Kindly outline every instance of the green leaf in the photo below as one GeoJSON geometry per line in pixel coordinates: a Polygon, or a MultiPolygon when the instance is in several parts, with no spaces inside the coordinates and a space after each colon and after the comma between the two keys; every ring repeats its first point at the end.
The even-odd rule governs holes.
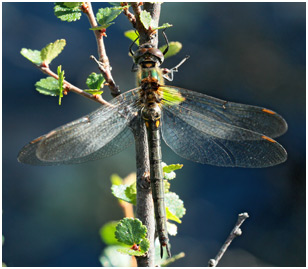
{"type": "Polygon", "coordinates": [[[167,193],[169,192],[170,187],[170,183],[166,180],[162,181],[164,182],[164,192],[167,193]]]}
{"type": "Polygon", "coordinates": [[[71,8],[80,7],[82,4],[82,2],[63,2],[63,5],[69,8],[71,8]]]}
{"type": "Polygon", "coordinates": [[[112,190],[112,194],[117,198],[127,202],[129,203],[133,202],[126,196],[125,190],[130,186],[125,184],[124,184],[122,185],[112,185],[111,190],[112,190]]]}
{"type": "Polygon", "coordinates": [[[112,174],[111,177],[111,181],[112,185],[119,185],[123,184],[123,179],[119,176],[116,174],[112,174]]]}
{"type": "Polygon", "coordinates": [[[167,221],[167,228],[168,234],[172,235],[170,236],[175,236],[177,233],[177,226],[173,223],[171,223],[167,221]]]}
{"type": "Polygon", "coordinates": [[[105,7],[107,8],[103,8],[99,9],[97,14],[96,15],[97,20],[100,25],[100,26],[93,28],[89,29],[92,30],[100,30],[96,28],[105,29],[111,25],[114,24],[113,20],[121,14],[123,10],[123,7],[105,7]]]}
{"type": "Polygon", "coordinates": [[[144,10],[142,10],[140,14],[140,19],[145,29],[148,30],[152,23],[152,19],[150,13],[144,10]]]}
{"type": "Polygon", "coordinates": [[[168,180],[172,180],[172,179],[176,178],[176,173],[173,171],[169,172],[171,173],[163,173],[164,177],[164,179],[168,180]]]}
{"type": "MultiPolygon", "coordinates": [[[[169,57],[173,56],[179,52],[182,48],[182,44],[179,42],[175,42],[173,41],[169,43],[169,47],[168,51],[165,55],[164,57],[165,59],[169,57]]],[[[165,45],[159,48],[163,53],[167,46],[168,45],[165,45]]]]}
{"type": "Polygon", "coordinates": [[[170,192],[165,194],[166,214],[167,219],[175,221],[179,223],[181,223],[180,217],[181,218],[182,218],[186,212],[186,210],[184,207],[183,201],[180,199],[178,195],[172,192],[170,192]]]}
{"type": "Polygon", "coordinates": [[[102,74],[99,74],[92,72],[88,77],[86,81],[87,86],[91,89],[99,90],[99,89],[103,88],[104,85],[103,84],[105,81],[104,76],[103,78],[102,74]]]}
{"type": "Polygon", "coordinates": [[[153,30],[165,29],[174,26],[168,23],[164,23],[163,25],[157,27],[153,27],[153,30]]]}
{"type": "Polygon", "coordinates": [[[57,40],[53,43],[48,44],[48,45],[41,50],[41,60],[47,64],[51,63],[51,61],[59,55],[65,46],[66,45],[66,41],[63,39],[59,40],[57,40]]]}
{"type": "Polygon", "coordinates": [[[105,248],[102,254],[99,259],[103,267],[131,267],[132,265],[132,260],[130,256],[124,255],[119,252],[118,253],[119,246],[109,246],[105,248]]]}
{"type": "MultiPolygon", "coordinates": [[[[125,32],[124,33],[125,37],[129,38],[130,40],[135,41],[137,39],[138,35],[135,30],[130,30],[125,32]]],[[[136,42],[136,45],[139,46],[139,38],[136,42]]]]}
{"type": "Polygon", "coordinates": [[[176,173],[174,171],[182,168],[184,166],[181,164],[176,164],[168,165],[167,167],[167,165],[163,163],[163,171],[164,179],[171,180],[175,178],[176,177],[176,173]]]}
{"type": "Polygon", "coordinates": [[[121,6],[122,2],[107,2],[111,5],[121,7],[122,5],[121,6]]]}
{"type": "Polygon", "coordinates": [[[41,54],[40,54],[41,52],[37,50],[34,50],[23,48],[22,49],[20,52],[23,56],[33,63],[37,65],[40,65],[42,63],[41,54]]]}
{"type": "Polygon", "coordinates": [[[137,193],[136,186],[136,182],[134,182],[125,189],[125,193],[126,197],[131,201],[129,202],[133,204],[136,205],[137,193]]]}
{"type": "Polygon", "coordinates": [[[183,165],[184,164],[170,164],[172,165],[167,165],[163,167],[163,172],[168,173],[169,173],[176,170],[181,169],[182,169],[183,165]]]}
{"type": "Polygon", "coordinates": [[[117,224],[116,229],[115,236],[118,241],[127,245],[132,246],[135,244],[139,245],[146,237],[147,232],[147,228],[142,223],[139,219],[129,218],[124,218],[117,224]]]}
{"type": "Polygon", "coordinates": [[[59,87],[58,80],[52,77],[48,77],[43,79],[42,79],[35,84],[36,90],[42,94],[46,95],[55,96],[59,95],[59,87]]]}
{"type": "Polygon", "coordinates": [[[72,3],[66,2],[56,2],[54,8],[54,13],[56,17],[63,21],[71,22],[74,21],[79,20],[82,14],[82,12],[79,7],[81,5],[76,5],[81,2],[70,2],[72,3]]]}
{"type": "Polygon", "coordinates": [[[118,240],[115,237],[116,225],[117,227],[118,222],[116,221],[112,221],[107,223],[103,226],[101,228],[99,231],[99,233],[103,242],[108,245],[118,245],[120,244],[118,240]]]}
{"type": "Polygon", "coordinates": [[[62,66],[60,65],[57,70],[58,76],[59,93],[59,105],[61,105],[61,100],[63,97],[63,82],[65,77],[64,76],[64,69],[63,71],[61,70],[62,66]]]}

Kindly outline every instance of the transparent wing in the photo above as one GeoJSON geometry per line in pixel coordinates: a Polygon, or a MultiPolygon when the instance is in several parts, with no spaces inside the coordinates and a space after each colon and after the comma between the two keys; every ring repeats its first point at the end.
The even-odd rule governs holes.
{"type": "MultiPolygon", "coordinates": [[[[164,86],[162,91],[173,92],[179,92],[185,100],[179,104],[179,109],[183,108],[184,110],[193,111],[196,113],[202,114],[204,121],[208,124],[210,123],[215,130],[215,125],[228,125],[235,126],[268,136],[274,138],[279,136],[286,132],[288,127],[286,121],[279,115],[273,111],[265,108],[254,106],[229,102],[199,93],[176,87],[170,86],[164,86]]],[[[247,136],[242,138],[247,139],[247,136]]]]}
{"type": "MultiPolygon", "coordinates": [[[[273,166],[286,160],[287,154],[284,148],[274,140],[256,131],[261,131],[267,134],[277,134],[274,129],[264,127],[261,122],[245,128],[249,121],[253,121],[253,115],[256,115],[256,121],[260,121],[262,117],[279,126],[283,124],[280,130],[286,128],[285,122],[280,116],[276,117],[271,115],[278,115],[267,112],[262,112],[261,108],[231,103],[230,105],[231,109],[221,107],[223,102],[226,106],[228,103],[211,97],[198,94],[194,100],[195,93],[182,89],[171,87],[172,91],[178,90],[185,99],[181,102],[164,102],[162,131],[163,137],[167,145],[173,149],[176,153],[184,158],[197,162],[220,166],[257,167],[262,167],[273,166]],[[241,110],[246,116],[240,114],[241,110]],[[206,104],[205,100],[209,100],[206,104]],[[267,116],[259,116],[263,114],[267,116]]],[[[163,87],[163,91],[168,90],[169,86],[163,87]]]]}
{"type": "Polygon", "coordinates": [[[128,126],[130,122],[137,114],[139,108],[136,103],[138,96],[138,88],[124,93],[111,101],[109,106],[103,106],[90,114],[81,118],[56,129],[34,140],[24,147],[20,152],[18,158],[20,162],[37,165],[48,165],[63,164],[78,163],[110,156],[122,150],[129,145],[133,141],[133,137],[130,133],[128,126]]]}

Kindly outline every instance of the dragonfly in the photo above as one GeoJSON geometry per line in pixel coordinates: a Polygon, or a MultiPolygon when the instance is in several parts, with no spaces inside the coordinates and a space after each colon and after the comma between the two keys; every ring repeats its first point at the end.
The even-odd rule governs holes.
{"type": "Polygon", "coordinates": [[[53,130],[35,139],[22,148],[18,156],[18,162],[34,165],[49,165],[74,164],[108,157],[121,151],[134,142],[131,126],[132,121],[140,114],[147,130],[147,138],[149,147],[150,179],[154,204],[156,228],[161,247],[161,255],[165,246],[167,253],[171,257],[167,230],[163,180],[161,144],[161,135],[165,142],[175,153],[184,158],[199,163],[227,167],[260,168],[274,166],[287,160],[287,151],[273,139],[287,132],[287,123],[278,113],[266,108],[225,101],[204,94],[173,86],[165,85],[164,80],[171,80],[178,66],[166,72],[160,67],[169,48],[168,38],[164,35],[168,47],[162,52],[150,43],[143,44],[134,52],[130,49],[137,72],[138,87],[123,93],[113,99],[110,103],[99,108],[90,114],[53,130]]]}

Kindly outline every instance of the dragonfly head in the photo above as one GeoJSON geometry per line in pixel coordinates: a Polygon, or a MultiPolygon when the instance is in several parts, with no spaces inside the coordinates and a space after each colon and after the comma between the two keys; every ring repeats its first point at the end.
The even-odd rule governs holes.
{"type": "Polygon", "coordinates": [[[160,66],[164,60],[164,56],[162,52],[151,44],[150,43],[146,43],[142,45],[141,45],[134,55],[134,58],[135,64],[141,65],[141,67],[146,68],[151,68],[156,66],[160,66]]]}

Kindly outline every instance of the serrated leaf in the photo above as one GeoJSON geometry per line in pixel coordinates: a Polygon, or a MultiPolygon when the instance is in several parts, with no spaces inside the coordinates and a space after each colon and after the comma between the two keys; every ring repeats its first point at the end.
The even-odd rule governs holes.
{"type": "Polygon", "coordinates": [[[169,192],[170,187],[170,183],[166,180],[162,181],[164,182],[164,192],[167,193],[169,192]]]}
{"type": "Polygon", "coordinates": [[[164,177],[164,179],[168,180],[172,180],[172,179],[176,178],[176,173],[173,171],[169,172],[171,173],[164,173],[166,172],[163,173],[164,177]]]}
{"type": "Polygon", "coordinates": [[[99,233],[103,242],[108,245],[118,245],[120,244],[118,240],[115,237],[116,225],[117,227],[118,222],[116,221],[112,221],[107,223],[103,226],[101,228],[99,231],[99,233]]]}
{"type": "Polygon", "coordinates": [[[42,63],[41,54],[40,56],[40,51],[36,50],[26,49],[27,48],[22,48],[22,50],[20,52],[23,56],[33,63],[37,65],[39,65],[42,63]]]}
{"type": "MultiPolygon", "coordinates": [[[[123,9],[123,7],[105,7],[107,8],[103,8],[99,9],[97,14],[96,15],[97,20],[100,25],[99,27],[102,29],[105,29],[115,22],[111,22],[122,13],[123,9]]],[[[91,28],[91,30],[96,30],[98,29],[91,28]]],[[[95,28],[97,28],[96,26],[95,28]]]]}
{"type": "Polygon", "coordinates": [[[186,209],[184,208],[184,204],[182,200],[180,199],[178,195],[172,192],[169,192],[165,194],[166,214],[167,219],[175,221],[179,223],[181,223],[181,222],[180,218],[182,218],[186,212],[186,209]]]}
{"type": "MultiPolygon", "coordinates": [[[[130,30],[125,32],[124,33],[125,37],[129,38],[131,41],[135,41],[137,39],[138,35],[135,30],[130,30]]],[[[136,45],[139,46],[139,38],[136,42],[136,45]]]]}
{"type": "Polygon", "coordinates": [[[59,87],[58,80],[52,77],[48,77],[43,79],[42,79],[35,84],[36,90],[42,94],[46,95],[55,96],[59,95],[59,87]]]}
{"type": "Polygon", "coordinates": [[[105,81],[104,76],[103,78],[102,74],[99,74],[92,72],[88,77],[86,81],[87,86],[91,89],[99,90],[99,89],[103,88],[104,85],[103,84],[105,81]]]}
{"type": "Polygon", "coordinates": [[[42,61],[48,64],[61,53],[66,44],[66,41],[63,39],[59,40],[57,40],[53,43],[48,44],[48,45],[41,50],[41,57],[42,61]]]}
{"type": "Polygon", "coordinates": [[[167,228],[168,234],[172,235],[170,236],[175,236],[177,233],[177,226],[173,223],[171,223],[167,221],[167,228]]]}
{"type": "Polygon", "coordinates": [[[119,242],[123,243],[127,245],[132,246],[135,244],[139,245],[140,244],[142,240],[146,238],[147,230],[146,225],[145,227],[139,219],[129,218],[124,218],[117,224],[116,229],[115,236],[119,242]]]}
{"type": "MultiPolygon", "coordinates": [[[[179,42],[177,42],[173,41],[169,43],[169,47],[168,51],[164,56],[165,59],[169,57],[173,56],[179,52],[182,48],[182,44],[179,42]]],[[[167,46],[168,45],[165,45],[159,48],[163,53],[167,46]]]]}
{"type": "Polygon", "coordinates": [[[153,30],[165,29],[173,26],[173,25],[168,23],[164,23],[163,25],[157,27],[153,27],[153,30]]]}
{"type": "Polygon", "coordinates": [[[140,247],[141,252],[145,253],[146,252],[147,252],[150,246],[150,243],[148,239],[146,238],[144,238],[140,243],[139,247],[140,247]]]}
{"type": "Polygon", "coordinates": [[[99,259],[103,267],[131,267],[132,265],[132,260],[130,256],[124,255],[119,252],[118,253],[119,246],[109,246],[105,248],[102,254],[99,259]]]}
{"type": "Polygon", "coordinates": [[[119,176],[116,174],[112,174],[111,177],[111,181],[112,185],[121,185],[123,183],[123,179],[119,176]]]}
{"type": "Polygon", "coordinates": [[[59,105],[61,105],[61,100],[63,97],[63,89],[64,73],[64,69],[63,71],[61,70],[62,66],[61,65],[59,66],[58,67],[57,71],[58,75],[58,79],[59,95],[59,105]]]}
{"type": "Polygon", "coordinates": [[[108,2],[109,4],[115,6],[120,6],[118,7],[122,6],[122,2],[108,2]]]}
{"type": "Polygon", "coordinates": [[[125,193],[126,197],[131,201],[129,202],[133,204],[136,205],[137,193],[136,186],[136,182],[134,182],[134,183],[130,185],[125,189],[125,193]]]}
{"type": "Polygon", "coordinates": [[[182,169],[183,165],[184,164],[170,164],[172,165],[167,165],[163,167],[163,172],[168,173],[169,173],[176,170],[182,169]]]}
{"type": "Polygon", "coordinates": [[[112,194],[117,198],[119,199],[127,202],[129,203],[133,202],[126,196],[125,191],[127,187],[128,189],[129,185],[123,184],[121,185],[112,185],[111,190],[112,190],[112,194]]]}
{"type": "MultiPolygon", "coordinates": [[[[54,13],[56,17],[63,21],[71,22],[74,21],[79,20],[82,14],[81,9],[80,11],[79,5],[74,7],[68,7],[69,3],[67,2],[56,2],[54,8],[54,13]]],[[[74,2],[71,4],[75,4],[78,2],[74,2]]]]}
{"type": "Polygon", "coordinates": [[[150,13],[144,10],[142,10],[140,14],[140,20],[142,23],[145,29],[148,30],[152,23],[152,19],[150,13]]]}
{"type": "Polygon", "coordinates": [[[78,7],[82,5],[82,2],[63,2],[63,5],[69,8],[73,8],[78,7]]]}

